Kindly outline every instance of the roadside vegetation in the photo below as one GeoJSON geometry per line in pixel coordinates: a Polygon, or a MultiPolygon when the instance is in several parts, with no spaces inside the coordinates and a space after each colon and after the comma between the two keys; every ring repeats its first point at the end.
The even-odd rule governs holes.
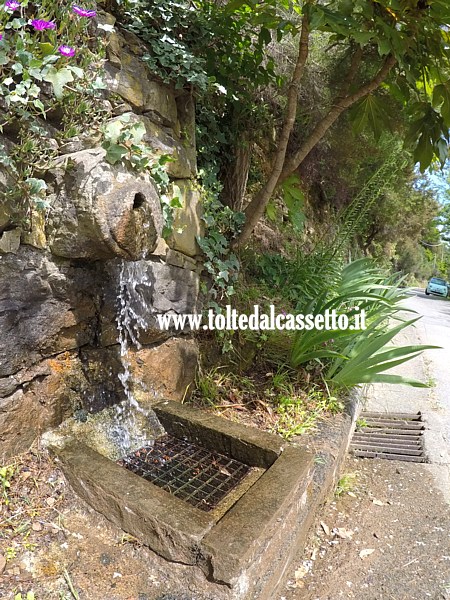
{"type": "MultiPolygon", "coordinates": [[[[29,228],[34,217],[49,210],[43,173],[54,160],[54,151],[41,143],[43,121],[62,114],[61,140],[74,137],[89,114],[96,138],[106,149],[110,162],[124,161],[136,170],[149,169],[166,201],[167,174],[142,143],[142,127],[118,122],[106,124],[112,113],[102,109],[102,67],[111,27],[102,24],[96,37],[93,18],[102,6],[116,15],[116,25],[134,32],[148,47],[142,58],[157,78],[195,96],[199,177],[204,203],[205,236],[198,242],[205,256],[205,299],[218,311],[231,302],[240,312],[249,312],[254,304],[276,306],[279,312],[317,314],[329,308],[351,314],[364,308],[368,314],[368,328],[363,331],[228,333],[202,339],[204,360],[194,396],[215,406],[224,389],[238,389],[236,404],[247,404],[248,396],[271,417],[270,427],[287,435],[310,428],[309,416],[336,410],[344,393],[355,385],[375,381],[401,381],[385,371],[417,355],[420,347],[391,348],[393,336],[414,321],[402,313],[403,285],[422,282],[432,275],[449,276],[450,254],[444,241],[450,217],[421,173],[444,166],[448,155],[450,116],[449,23],[450,9],[445,1],[343,0],[290,2],[286,0],[231,0],[227,2],[204,0],[118,0],[93,6],[53,7],[46,1],[6,3],[2,15],[3,31],[0,43],[5,129],[19,126],[17,153],[0,148],[0,162],[13,175],[7,198],[16,209],[16,221],[29,228]],[[27,22],[41,12],[46,18],[27,22]]],[[[172,204],[165,209],[166,232],[171,229],[172,204]]]]}
{"type": "Polygon", "coordinates": [[[191,91],[196,98],[199,174],[204,194],[206,234],[200,241],[209,278],[204,291],[209,305],[219,312],[228,303],[242,313],[275,305],[278,312],[320,314],[328,308],[351,315],[364,308],[369,316],[366,331],[224,332],[199,336],[204,355],[192,401],[231,417],[250,422],[290,437],[314,428],[318,418],[342,409],[342,399],[353,386],[377,381],[426,385],[390,374],[389,369],[418,355],[424,347],[393,347],[393,337],[417,318],[402,311],[406,284],[421,284],[432,275],[449,276],[450,255],[439,232],[449,215],[422,173],[429,168],[437,170],[447,161],[450,118],[450,80],[447,24],[450,10],[444,2],[381,0],[313,2],[234,0],[229,1],[122,2],[117,9],[121,23],[147,42],[149,50],[144,60],[166,82],[191,91]]]}

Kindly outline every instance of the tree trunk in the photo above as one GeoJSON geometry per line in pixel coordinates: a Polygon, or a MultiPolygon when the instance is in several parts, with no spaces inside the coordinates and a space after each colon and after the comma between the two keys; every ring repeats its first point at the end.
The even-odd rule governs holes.
{"type": "Polygon", "coordinates": [[[235,245],[241,245],[247,241],[257,223],[263,214],[266,206],[270,199],[276,187],[284,165],[289,138],[293,129],[297,112],[299,87],[303,74],[309,51],[309,42],[310,28],[308,16],[304,13],[302,23],[297,60],[289,87],[287,97],[287,103],[283,126],[280,136],[271,173],[266,183],[250,202],[245,211],[246,217],[246,222],[242,231],[238,239],[236,240],[235,245]]]}
{"type": "Polygon", "coordinates": [[[371,93],[377,89],[385,79],[397,61],[394,56],[390,55],[385,61],[382,67],[376,76],[369,82],[354,93],[345,97],[338,98],[326,116],[317,124],[315,128],[299,149],[284,165],[278,184],[280,184],[296,170],[311,151],[324,136],[340,115],[358,101],[371,93]]]}
{"type": "MultiPolygon", "coordinates": [[[[254,228],[261,217],[275,189],[279,185],[297,169],[306,157],[327,132],[341,114],[359,100],[376,90],[385,79],[396,62],[395,56],[389,55],[375,77],[352,94],[338,96],[327,114],[317,125],[296,153],[286,161],[286,152],[288,140],[295,120],[296,108],[294,108],[292,121],[285,145],[283,134],[286,134],[292,115],[292,111],[286,111],[286,118],[271,176],[265,185],[249,204],[245,211],[247,219],[244,227],[239,237],[235,242],[235,246],[240,246],[247,242],[254,228]],[[283,165],[279,169],[279,163],[283,156],[283,165]],[[273,179],[278,172],[277,182],[273,183],[273,179]]],[[[352,60],[352,64],[344,83],[344,89],[358,64],[359,60],[352,60]]],[[[296,68],[301,61],[302,47],[300,41],[300,50],[296,68]]],[[[308,41],[306,39],[306,55],[302,56],[306,62],[308,41]]],[[[300,73],[300,78],[304,68],[304,61],[300,73]]],[[[296,103],[298,93],[296,88],[295,99],[296,103]]],[[[295,78],[297,87],[300,80],[295,78]]],[[[294,82],[295,72],[292,81],[294,82]]]]}
{"type": "Polygon", "coordinates": [[[220,198],[223,204],[230,207],[234,211],[241,211],[243,206],[243,199],[245,194],[250,166],[251,160],[251,150],[250,145],[243,135],[234,148],[234,154],[230,162],[224,166],[223,172],[225,173],[223,182],[224,186],[220,198]]]}

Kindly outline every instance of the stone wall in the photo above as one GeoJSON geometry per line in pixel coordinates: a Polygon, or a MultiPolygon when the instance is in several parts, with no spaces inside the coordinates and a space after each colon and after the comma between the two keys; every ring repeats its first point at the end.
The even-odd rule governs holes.
{"type": "MultiPolygon", "coordinates": [[[[116,320],[120,264],[122,260],[133,261],[152,284],[146,288],[146,300],[156,312],[194,312],[198,304],[201,255],[195,238],[202,232],[200,200],[195,184],[196,166],[194,103],[190,95],[172,89],[157,80],[140,59],[144,50],[140,41],[130,33],[113,33],[110,38],[106,68],[109,91],[104,100],[117,116],[129,113],[131,120],[142,120],[147,132],[144,140],[158,152],[172,155],[175,160],[167,165],[174,193],[183,200],[183,208],[176,211],[174,232],[166,243],[161,237],[162,219],[158,191],[149,176],[131,172],[122,166],[112,166],[105,161],[105,152],[88,137],[81,136],[57,145],[59,155],[52,170],[44,175],[50,190],[51,209],[45,219],[35,213],[31,232],[12,225],[7,203],[0,203],[0,458],[26,450],[39,434],[72,415],[82,416],[125,399],[118,376],[123,368],[120,358],[116,320]]],[[[197,345],[189,336],[159,331],[154,318],[148,318],[148,326],[141,337],[142,348],[130,350],[128,360],[132,373],[134,394],[144,404],[163,398],[181,400],[194,376],[197,360],[197,345]]],[[[8,173],[0,172],[0,194],[8,181],[8,173]]],[[[9,146],[14,142],[6,133],[0,141],[9,146]]],[[[58,128],[58,123],[52,123],[48,134],[58,128]]]]}

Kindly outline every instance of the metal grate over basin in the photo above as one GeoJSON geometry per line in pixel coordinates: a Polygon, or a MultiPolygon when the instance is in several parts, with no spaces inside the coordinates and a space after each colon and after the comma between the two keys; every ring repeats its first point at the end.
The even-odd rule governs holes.
{"type": "Polygon", "coordinates": [[[357,426],[351,444],[351,449],[354,456],[368,458],[377,458],[413,462],[427,462],[424,451],[423,438],[425,427],[421,412],[415,414],[401,413],[394,414],[384,413],[362,412],[359,419],[365,424],[357,426]]]}
{"type": "Polygon", "coordinates": [[[210,511],[253,470],[250,466],[221,454],[209,450],[186,440],[182,440],[167,434],[155,440],[152,446],[144,447],[118,461],[120,465],[187,502],[195,507],[205,511],[210,511]]]}

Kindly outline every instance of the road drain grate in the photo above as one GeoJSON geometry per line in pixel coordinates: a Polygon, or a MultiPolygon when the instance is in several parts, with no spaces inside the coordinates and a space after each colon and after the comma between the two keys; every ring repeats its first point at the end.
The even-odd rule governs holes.
{"type": "Polygon", "coordinates": [[[214,509],[225,496],[240,483],[244,478],[253,469],[247,465],[223,455],[187,441],[176,438],[170,435],[164,435],[156,440],[154,445],[141,448],[117,462],[122,466],[201,510],[208,511],[214,509]]]}
{"type": "Polygon", "coordinates": [[[362,412],[350,446],[353,454],[358,457],[375,458],[413,462],[427,462],[424,452],[423,437],[425,427],[421,413],[412,414],[404,413],[393,414],[369,412],[362,412]]]}

